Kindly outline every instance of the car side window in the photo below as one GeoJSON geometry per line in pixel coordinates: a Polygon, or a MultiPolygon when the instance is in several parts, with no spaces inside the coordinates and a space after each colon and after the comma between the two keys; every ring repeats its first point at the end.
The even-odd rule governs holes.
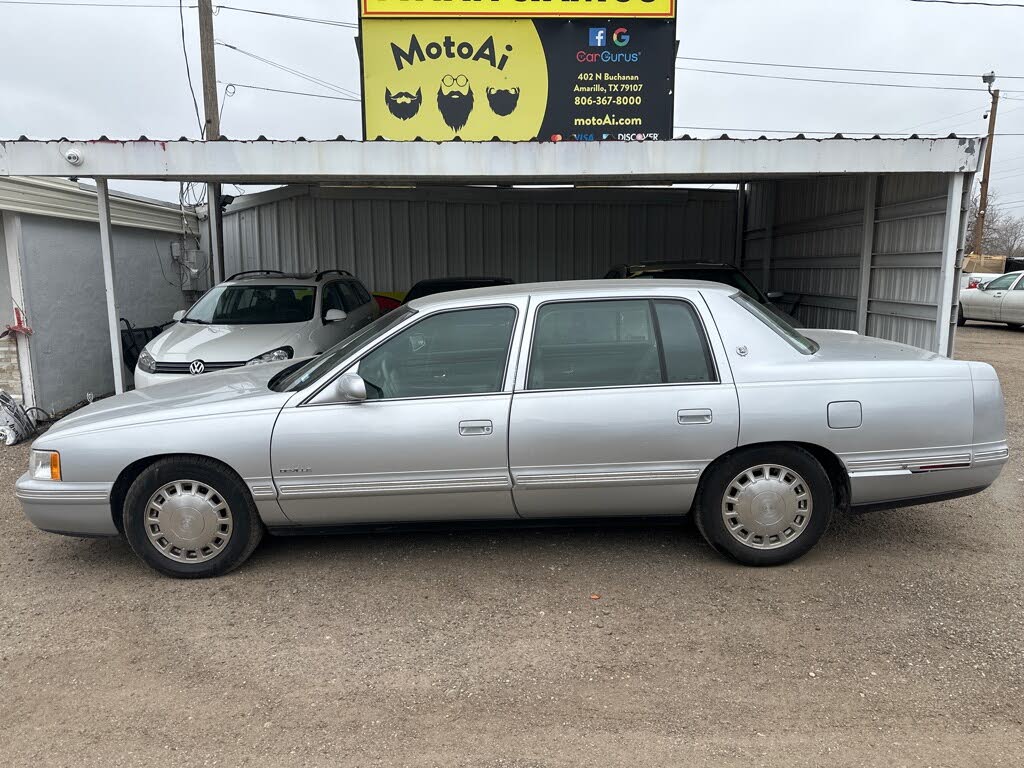
{"type": "Polygon", "coordinates": [[[668,383],[699,383],[715,381],[714,368],[707,340],[694,309],[686,301],[631,299],[554,303],[542,306],[537,313],[526,387],[531,390],[588,388],[614,386],[637,386],[668,383]]]}
{"type": "Polygon", "coordinates": [[[1014,286],[1013,290],[1024,290],[1024,279],[1022,279],[1014,286]]]}
{"type": "Polygon", "coordinates": [[[516,316],[514,307],[500,306],[442,312],[427,317],[394,336],[362,358],[358,365],[358,371],[367,384],[368,399],[389,399],[495,393],[502,390],[516,316]]]}
{"type": "Polygon", "coordinates": [[[335,284],[337,290],[340,295],[344,310],[347,312],[351,312],[357,309],[361,304],[358,296],[352,284],[348,281],[340,281],[335,284]]]}
{"type": "Polygon", "coordinates": [[[993,280],[986,284],[986,290],[1004,290],[1009,288],[1012,283],[1020,276],[1016,274],[1011,274],[1009,275],[1004,275],[993,280]]]}
{"type": "Polygon", "coordinates": [[[322,306],[322,313],[325,315],[330,310],[334,309],[343,311],[347,311],[341,296],[337,289],[338,282],[328,284],[323,288],[324,292],[322,306]]]}
{"type": "Polygon", "coordinates": [[[717,380],[712,354],[702,324],[693,306],[686,302],[669,300],[658,300],[654,302],[665,360],[666,383],[709,383],[717,380]]]}
{"type": "Polygon", "coordinates": [[[656,337],[650,302],[643,300],[609,300],[555,303],[542,306],[537,313],[527,386],[531,389],[553,389],[654,384],[662,382],[659,346],[656,337]]]}
{"type": "Polygon", "coordinates": [[[372,296],[363,284],[357,280],[353,280],[351,283],[356,293],[361,306],[362,305],[372,302],[372,296]]]}

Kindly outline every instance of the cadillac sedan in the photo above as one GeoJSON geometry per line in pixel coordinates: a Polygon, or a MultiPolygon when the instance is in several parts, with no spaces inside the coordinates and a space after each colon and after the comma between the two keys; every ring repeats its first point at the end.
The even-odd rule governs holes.
{"type": "Polygon", "coordinates": [[[912,347],[838,331],[798,331],[736,289],[704,281],[606,281],[508,286],[443,294],[411,302],[381,318],[317,358],[244,368],[158,385],[98,402],[62,420],[34,443],[29,471],[17,482],[17,495],[31,521],[46,531],[77,536],[124,536],[143,561],[170,577],[221,575],[247,560],[265,533],[318,532],[384,524],[465,521],[530,522],[638,516],[678,519],[690,513],[712,547],[748,566],[789,562],[813,548],[836,511],[902,506],[976,493],[994,482],[1008,458],[1001,388],[991,365],[953,360],[912,347]]]}

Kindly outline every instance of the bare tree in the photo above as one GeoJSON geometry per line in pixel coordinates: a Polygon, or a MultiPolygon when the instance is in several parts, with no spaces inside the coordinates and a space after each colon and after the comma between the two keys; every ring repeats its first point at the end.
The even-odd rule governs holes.
{"type": "MultiPolygon", "coordinates": [[[[1014,215],[998,203],[998,195],[994,192],[990,192],[986,216],[985,231],[982,243],[982,253],[989,255],[1006,256],[1010,258],[1024,258],[1024,216],[1014,215]]],[[[971,200],[968,216],[966,243],[969,247],[974,241],[974,232],[977,221],[979,202],[978,194],[974,194],[971,200]]]]}

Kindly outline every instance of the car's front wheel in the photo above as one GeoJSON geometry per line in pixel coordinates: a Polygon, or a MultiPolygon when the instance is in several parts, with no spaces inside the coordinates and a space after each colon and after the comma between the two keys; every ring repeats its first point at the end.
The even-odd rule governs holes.
{"type": "Polygon", "coordinates": [[[218,462],[206,458],[182,456],[161,459],[142,472],[131,485],[126,497],[123,512],[123,528],[132,548],[149,566],[166,575],[179,578],[200,578],[222,575],[243,563],[255,549],[263,535],[263,526],[248,490],[239,478],[218,462]]]}
{"type": "Polygon", "coordinates": [[[962,305],[958,305],[957,326],[962,327],[966,325],[966,319],[964,315],[962,305]]]}
{"type": "Polygon", "coordinates": [[[742,563],[755,566],[778,565],[792,561],[809,551],[823,535],[831,519],[834,507],[833,487],[824,469],[812,454],[795,446],[778,445],[753,448],[740,451],[714,465],[702,482],[695,514],[700,532],[712,546],[742,563]]]}

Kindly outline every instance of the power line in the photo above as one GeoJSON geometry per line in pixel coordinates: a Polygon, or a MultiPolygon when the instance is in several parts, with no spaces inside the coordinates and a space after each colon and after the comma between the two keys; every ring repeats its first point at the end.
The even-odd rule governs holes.
{"type": "Polygon", "coordinates": [[[312,83],[356,99],[360,96],[357,92],[322,79],[245,50],[231,44],[221,41],[216,41],[215,44],[229,49],[305,80],[312,83]]]}
{"type": "Polygon", "coordinates": [[[324,18],[300,16],[290,14],[260,10],[244,8],[226,5],[214,6],[219,10],[225,10],[280,18],[285,19],[354,29],[358,29],[358,24],[350,22],[324,18]]]}
{"type": "MultiPolygon", "coordinates": [[[[683,56],[677,56],[676,60],[695,61],[724,64],[757,66],[766,67],[794,69],[805,69],[844,72],[937,77],[971,78],[977,80],[982,76],[978,73],[959,73],[915,71],[827,66],[752,61],[719,59],[683,56]]],[[[999,79],[1024,79],[1024,75],[1013,76],[999,75],[999,79]]]]}
{"type": "MultiPolygon", "coordinates": [[[[79,7],[96,8],[156,8],[177,9],[178,5],[170,4],[144,3],[80,2],[70,2],[54,0],[0,0],[0,5],[43,6],[79,7]]],[[[188,8],[196,8],[196,5],[189,5],[188,8]]]]}
{"type": "Polygon", "coordinates": [[[309,97],[359,103],[362,99],[342,96],[337,96],[296,91],[284,89],[279,89],[249,84],[236,83],[232,82],[218,81],[218,83],[237,88],[241,88],[265,91],[277,93],[309,97]]]}
{"type": "MultiPolygon", "coordinates": [[[[965,87],[912,84],[883,83],[867,81],[852,81],[763,74],[759,73],[747,73],[692,67],[681,66],[677,65],[676,69],[681,70],[741,77],[805,82],[824,83],[835,85],[849,85],[894,88],[973,92],[987,93],[985,88],[969,88],[965,87]]],[[[1017,91],[1006,91],[1012,93],[1017,91]]]]}
{"type": "Polygon", "coordinates": [[[912,2],[925,3],[942,4],[958,6],[982,6],[996,8],[1024,8],[1024,4],[1012,3],[1006,3],[986,2],[982,0],[964,0],[960,1],[954,0],[909,0],[912,2]]]}
{"type": "MultiPolygon", "coordinates": [[[[781,133],[793,136],[801,134],[808,135],[834,136],[838,135],[847,136],[888,136],[910,138],[906,132],[881,132],[877,131],[871,132],[841,131],[816,131],[797,129],[759,129],[731,127],[697,126],[675,125],[672,128],[705,131],[710,131],[766,133],[781,133]]],[[[1024,133],[996,133],[995,136],[1020,136],[1024,133]]],[[[944,138],[944,136],[934,133],[930,138],[944,138]]]]}
{"type": "Polygon", "coordinates": [[[191,75],[189,58],[187,49],[186,38],[183,0],[179,0],[179,11],[182,49],[185,63],[188,83],[200,132],[201,139],[205,134],[205,127],[203,119],[199,111],[197,99],[191,75]]]}

